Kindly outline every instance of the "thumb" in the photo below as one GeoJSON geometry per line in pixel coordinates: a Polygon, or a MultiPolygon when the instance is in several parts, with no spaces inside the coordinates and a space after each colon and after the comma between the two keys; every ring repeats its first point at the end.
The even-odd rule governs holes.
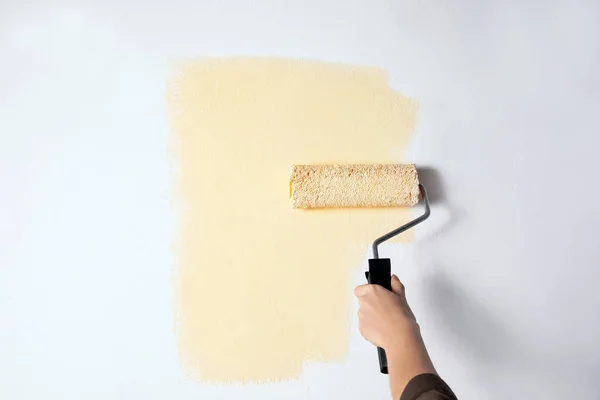
{"type": "Polygon", "coordinates": [[[391,282],[391,286],[392,290],[394,293],[404,297],[405,295],[405,288],[398,277],[396,275],[392,275],[391,282]]]}

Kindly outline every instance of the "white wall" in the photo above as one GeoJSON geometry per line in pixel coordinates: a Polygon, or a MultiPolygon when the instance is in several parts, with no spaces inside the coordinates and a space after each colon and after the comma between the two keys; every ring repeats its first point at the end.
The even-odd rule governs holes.
{"type": "Polygon", "coordinates": [[[354,325],[350,357],[343,365],[309,365],[300,380],[267,386],[217,387],[190,382],[180,372],[172,329],[171,286],[172,260],[170,250],[174,218],[169,199],[168,128],[164,98],[169,59],[178,57],[242,55],[281,56],[380,66],[390,70],[391,86],[421,102],[419,126],[409,159],[435,170],[426,183],[437,201],[429,221],[417,229],[418,242],[394,248],[392,252],[438,369],[462,399],[591,399],[600,397],[600,246],[597,233],[600,222],[600,120],[600,3],[594,0],[476,2],[472,1],[201,1],[182,0],[137,2],[131,0],[29,2],[7,0],[0,7],[0,399],[329,399],[388,399],[386,378],[377,373],[373,348],[360,338],[354,325]]]}

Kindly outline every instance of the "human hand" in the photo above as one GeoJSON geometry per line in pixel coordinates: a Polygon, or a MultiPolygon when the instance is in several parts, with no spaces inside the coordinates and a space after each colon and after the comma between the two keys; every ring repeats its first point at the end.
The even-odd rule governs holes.
{"type": "Polygon", "coordinates": [[[358,298],[359,306],[358,314],[359,320],[359,329],[364,338],[376,346],[386,349],[404,332],[408,329],[412,331],[418,328],[415,317],[406,300],[404,286],[396,275],[393,275],[391,279],[392,292],[379,285],[369,284],[360,285],[355,290],[355,294],[358,298]]]}
{"type": "Polygon", "coordinates": [[[416,376],[427,373],[437,374],[432,363],[420,333],[420,329],[415,317],[406,300],[404,287],[397,276],[393,275],[391,279],[391,292],[380,285],[367,284],[359,286],[355,289],[355,294],[358,298],[359,306],[358,314],[359,320],[359,329],[364,338],[373,344],[384,349],[387,357],[390,379],[391,390],[394,398],[399,399],[409,381],[416,376]]]}

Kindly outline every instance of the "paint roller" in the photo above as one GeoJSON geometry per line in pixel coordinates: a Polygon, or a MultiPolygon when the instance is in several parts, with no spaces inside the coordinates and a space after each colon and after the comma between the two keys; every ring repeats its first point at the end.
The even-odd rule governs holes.
{"type": "MultiPolygon", "coordinates": [[[[373,257],[368,260],[368,269],[365,273],[368,283],[380,285],[391,291],[391,260],[387,258],[379,258],[379,246],[384,242],[426,220],[430,214],[430,207],[425,188],[419,182],[415,164],[379,164],[375,165],[360,164],[356,165],[293,165],[290,180],[290,195],[293,207],[300,209],[377,207],[398,207],[415,206],[422,197],[426,210],[421,216],[378,238],[372,244],[373,257]]],[[[386,353],[382,348],[377,348],[380,369],[381,373],[388,374],[386,353]]]]}

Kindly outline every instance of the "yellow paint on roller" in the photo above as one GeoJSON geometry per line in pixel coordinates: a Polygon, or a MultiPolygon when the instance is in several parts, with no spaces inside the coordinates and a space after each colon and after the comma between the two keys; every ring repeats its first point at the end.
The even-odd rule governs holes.
{"type": "MultiPolygon", "coordinates": [[[[306,361],[338,362],[347,354],[352,302],[352,283],[371,240],[409,220],[412,211],[403,208],[337,209],[300,212],[291,207],[287,186],[291,164],[398,163],[408,143],[416,118],[416,103],[388,88],[386,73],[380,69],[346,66],[304,61],[241,58],[192,61],[178,65],[169,90],[169,103],[174,147],[178,165],[177,192],[181,207],[176,286],[177,339],[180,357],[187,371],[196,379],[214,382],[268,382],[298,377],[306,361]]],[[[403,239],[411,239],[410,232],[403,239]]]]}
{"type": "Polygon", "coordinates": [[[416,168],[414,164],[404,165],[394,164],[380,165],[293,165],[290,178],[291,194],[292,203],[294,208],[366,207],[386,207],[413,206],[418,203],[420,194],[418,177],[416,168]]]}

